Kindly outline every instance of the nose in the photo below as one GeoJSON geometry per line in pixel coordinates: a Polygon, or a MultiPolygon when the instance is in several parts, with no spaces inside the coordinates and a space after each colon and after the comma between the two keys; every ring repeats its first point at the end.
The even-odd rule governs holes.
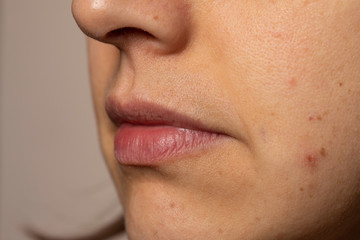
{"type": "Polygon", "coordinates": [[[185,47],[189,39],[189,5],[183,0],[73,0],[72,7],[72,12],[77,23],[83,32],[90,37],[102,42],[113,44],[120,49],[125,51],[135,45],[137,47],[146,45],[147,49],[157,50],[163,52],[174,52],[185,47]]]}

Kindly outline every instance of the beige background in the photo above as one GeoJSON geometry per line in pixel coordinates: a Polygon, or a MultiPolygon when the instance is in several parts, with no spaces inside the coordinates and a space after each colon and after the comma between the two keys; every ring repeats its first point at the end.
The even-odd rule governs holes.
{"type": "Polygon", "coordinates": [[[59,234],[73,234],[92,231],[115,218],[120,212],[118,201],[103,160],[99,151],[91,103],[86,64],[86,48],[84,38],[72,18],[70,10],[71,0],[54,1],[46,0],[2,0],[0,8],[1,24],[1,79],[1,118],[0,207],[0,240],[17,240],[30,239],[22,233],[22,226],[30,225],[44,232],[59,234]]]}

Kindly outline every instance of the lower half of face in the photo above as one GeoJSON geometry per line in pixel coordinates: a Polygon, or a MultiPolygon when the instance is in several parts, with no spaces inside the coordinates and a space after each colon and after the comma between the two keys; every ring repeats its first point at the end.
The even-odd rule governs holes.
{"type": "MultiPolygon", "coordinates": [[[[234,0],[221,3],[214,1],[188,1],[188,22],[184,47],[175,52],[158,54],[153,44],[146,45],[146,40],[136,39],[135,44],[120,53],[116,47],[90,40],[89,47],[93,91],[103,150],[118,190],[124,208],[128,233],[131,239],[248,239],[252,240],[277,239],[353,239],[360,214],[360,0],[341,1],[334,0],[308,1],[242,1],[234,0]],[[168,155],[154,164],[119,164],[114,155],[114,139],[119,128],[109,118],[105,110],[109,95],[120,112],[125,103],[141,102],[149,115],[155,105],[178,114],[201,124],[206,130],[217,135],[214,139],[179,153],[168,155]]],[[[127,158],[142,157],[135,153],[127,158]]]]}

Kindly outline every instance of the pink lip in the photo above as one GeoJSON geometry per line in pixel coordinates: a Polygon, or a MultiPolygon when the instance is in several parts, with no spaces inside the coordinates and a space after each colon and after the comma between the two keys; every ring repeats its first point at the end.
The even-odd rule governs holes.
{"type": "Polygon", "coordinates": [[[155,166],[180,156],[193,152],[198,152],[205,149],[215,143],[223,135],[209,129],[199,122],[180,114],[153,104],[141,102],[132,102],[131,104],[121,105],[109,98],[106,104],[106,110],[111,120],[119,127],[114,140],[114,150],[115,156],[119,163],[124,165],[147,166],[155,166]]]}
{"type": "Polygon", "coordinates": [[[134,125],[126,123],[121,125],[115,136],[115,157],[121,164],[128,165],[156,165],[177,156],[201,149],[205,147],[212,142],[218,137],[218,134],[195,130],[181,128],[170,126],[150,126],[134,125]]]}

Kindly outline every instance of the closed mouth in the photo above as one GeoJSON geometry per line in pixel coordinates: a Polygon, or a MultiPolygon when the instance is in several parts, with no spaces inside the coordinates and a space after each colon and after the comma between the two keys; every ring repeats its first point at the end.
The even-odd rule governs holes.
{"type": "Polygon", "coordinates": [[[114,154],[119,163],[123,165],[146,166],[155,166],[194,152],[204,151],[226,135],[211,130],[202,123],[184,115],[152,103],[136,101],[121,105],[117,102],[109,98],[106,104],[106,110],[110,119],[118,127],[114,141],[114,154]]]}

